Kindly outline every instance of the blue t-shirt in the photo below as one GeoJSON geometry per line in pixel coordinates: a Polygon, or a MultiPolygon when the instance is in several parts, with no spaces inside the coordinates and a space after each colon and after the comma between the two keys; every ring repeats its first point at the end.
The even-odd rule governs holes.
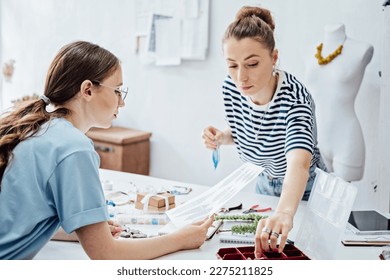
{"type": "Polygon", "coordinates": [[[6,169],[1,183],[0,202],[0,259],[32,259],[38,252],[51,238],[61,225],[68,234],[85,225],[106,221],[108,216],[105,200],[99,177],[99,157],[94,149],[92,141],[65,119],[54,119],[48,123],[44,124],[38,134],[18,144],[13,151],[13,156],[6,169]]]}

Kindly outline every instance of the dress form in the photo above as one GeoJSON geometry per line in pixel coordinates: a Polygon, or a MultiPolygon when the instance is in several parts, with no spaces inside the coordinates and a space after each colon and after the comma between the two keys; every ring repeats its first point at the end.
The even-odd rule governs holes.
{"type": "Polygon", "coordinates": [[[342,53],[333,59],[329,64],[319,65],[317,59],[313,56],[309,57],[305,73],[306,85],[311,93],[316,105],[316,113],[318,129],[318,145],[328,170],[347,181],[358,181],[364,176],[365,156],[365,144],[362,130],[354,108],[355,102],[364,74],[367,64],[371,61],[373,54],[373,45],[353,40],[346,35],[344,24],[330,24],[325,26],[322,56],[325,57],[334,52],[339,46],[343,45],[342,53]]]}

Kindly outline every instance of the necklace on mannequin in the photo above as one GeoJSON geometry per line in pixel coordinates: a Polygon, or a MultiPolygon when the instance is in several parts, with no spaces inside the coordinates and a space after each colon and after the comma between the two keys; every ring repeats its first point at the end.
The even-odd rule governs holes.
{"type": "Polygon", "coordinates": [[[338,46],[338,47],[335,51],[324,58],[322,55],[323,43],[317,46],[317,52],[315,56],[317,59],[319,65],[325,65],[329,63],[339,55],[342,53],[343,45],[344,41],[342,44],[338,46]]]}

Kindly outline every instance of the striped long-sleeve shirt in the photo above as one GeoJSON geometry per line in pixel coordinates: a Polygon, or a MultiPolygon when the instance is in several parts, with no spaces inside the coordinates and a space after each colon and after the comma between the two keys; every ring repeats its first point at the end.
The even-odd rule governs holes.
{"type": "Polygon", "coordinates": [[[226,119],[232,133],[232,137],[239,154],[240,158],[244,161],[259,165],[265,168],[264,172],[269,175],[276,178],[284,177],[287,167],[286,154],[293,149],[304,149],[308,151],[312,154],[311,166],[316,165],[320,158],[320,154],[317,145],[317,138],[314,101],[308,91],[295,77],[288,73],[283,71],[278,71],[279,79],[276,91],[270,103],[263,105],[257,105],[252,102],[250,98],[243,95],[239,92],[231,78],[228,75],[223,84],[223,94],[226,119]]]}

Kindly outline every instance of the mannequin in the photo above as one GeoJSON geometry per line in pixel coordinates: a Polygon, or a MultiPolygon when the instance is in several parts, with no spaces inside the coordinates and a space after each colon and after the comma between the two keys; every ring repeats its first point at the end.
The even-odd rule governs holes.
{"type": "Polygon", "coordinates": [[[347,181],[357,181],[363,177],[365,161],[365,145],[362,130],[354,108],[355,100],[361,84],[367,64],[371,61],[373,54],[373,46],[367,43],[359,42],[347,37],[344,24],[326,24],[322,51],[321,53],[324,58],[333,53],[334,57],[326,64],[320,65],[317,57],[311,56],[307,64],[305,76],[306,84],[314,99],[316,106],[316,113],[318,128],[318,145],[329,172],[333,172],[338,176],[347,181]],[[337,55],[335,51],[341,45],[343,45],[341,54],[337,55]]]}

